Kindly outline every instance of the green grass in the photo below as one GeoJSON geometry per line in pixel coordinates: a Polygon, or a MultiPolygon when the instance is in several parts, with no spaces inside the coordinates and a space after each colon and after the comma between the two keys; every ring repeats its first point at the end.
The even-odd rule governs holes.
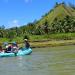
{"type": "Polygon", "coordinates": [[[15,42],[19,43],[23,42],[23,37],[17,37],[15,38],[10,42],[17,41],[15,42]]]}
{"type": "Polygon", "coordinates": [[[53,8],[53,11],[48,13],[48,14],[40,19],[37,25],[37,26],[42,25],[44,24],[45,20],[47,20],[49,25],[51,25],[52,22],[53,24],[54,19],[57,18],[60,20],[64,19],[64,17],[68,15],[69,16],[74,16],[75,14],[75,10],[70,7],[66,5],[61,4],[59,5],[55,8],[53,8]],[[59,12],[59,10],[60,10],[60,11],[59,12]]]}
{"type": "Polygon", "coordinates": [[[30,40],[32,41],[36,41],[47,40],[71,40],[75,39],[75,33],[58,33],[56,34],[43,35],[34,35],[30,36],[30,40]]]}
{"type": "Polygon", "coordinates": [[[3,42],[7,42],[10,41],[6,38],[0,38],[0,46],[3,42]]]}
{"type": "MultiPolygon", "coordinates": [[[[32,41],[38,41],[51,40],[71,40],[75,39],[75,33],[58,33],[56,34],[52,34],[40,35],[29,35],[29,40],[32,41]]],[[[11,42],[16,41],[18,43],[22,43],[23,41],[23,37],[15,37],[17,38],[13,38],[11,42]]],[[[6,42],[10,42],[9,39],[5,38],[0,38],[0,43],[6,42]]]]}
{"type": "MultiPolygon", "coordinates": [[[[75,33],[58,33],[56,34],[52,34],[46,35],[48,34],[44,35],[31,35],[30,34],[29,39],[31,46],[32,47],[44,47],[57,46],[68,45],[72,44],[71,45],[75,44],[75,33]],[[34,43],[34,41],[35,41],[35,42],[34,43]]],[[[12,42],[15,41],[18,43],[19,47],[23,47],[24,45],[23,41],[23,37],[16,37],[15,39],[14,37],[12,41],[11,41],[12,42]]],[[[8,40],[10,39],[4,38],[0,38],[0,44],[2,44],[4,42],[10,42],[10,41],[8,40]]]]}

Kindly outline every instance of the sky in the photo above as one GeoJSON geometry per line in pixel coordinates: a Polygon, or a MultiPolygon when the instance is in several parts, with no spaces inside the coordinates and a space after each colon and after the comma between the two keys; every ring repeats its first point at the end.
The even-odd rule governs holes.
{"type": "Polygon", "coordinates": [[[49,11],[49,10],[53,8],[56,2],[60,3],[64,1],[64,2],[69,3],[70,3],[74,4],[75,0],[0,0],[0,26],[4,25],[6,29],[7,28],[16,27],[17,25],[17,27],[28,24],[29,23],[34,21],[35,20],[39,20],[41,17],[43,15],[49,11]]]}

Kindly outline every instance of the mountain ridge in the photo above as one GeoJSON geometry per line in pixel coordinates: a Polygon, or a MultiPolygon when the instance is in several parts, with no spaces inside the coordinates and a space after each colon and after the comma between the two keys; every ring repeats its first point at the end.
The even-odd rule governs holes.
{"type": "Polygon", "coordinates": [[[65,16],[68,16],[75,17],[75,10],[69,6],[65,4],[61,4],[63,3],[59,4],[50,11],[49,10],[48,14],[43,17],[38,21],[37,26],[38,28],[38,26],[42,26],[44,24],[45,20],[48,22],[48,25],[52,25],[50,24],[53,23],[54,19],[56,19],[56,18],[61,20],[64,19],[65,16]]]}

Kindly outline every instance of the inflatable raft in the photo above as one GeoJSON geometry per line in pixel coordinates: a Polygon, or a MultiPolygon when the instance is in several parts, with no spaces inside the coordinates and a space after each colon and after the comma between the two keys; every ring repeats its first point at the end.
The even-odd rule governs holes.
{"type": "Polygon", "coordinates": [[[27,49],[23,48],[21,49],[16,53],[6,53],[2,52],[0,53],[0,57],[6,57],[19,56],[28,55],[32,53],[32,49],[30,48],[27,49]]]}

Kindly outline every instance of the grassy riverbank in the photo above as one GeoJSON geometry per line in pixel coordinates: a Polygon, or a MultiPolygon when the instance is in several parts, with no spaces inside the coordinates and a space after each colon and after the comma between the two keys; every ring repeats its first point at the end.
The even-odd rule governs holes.
{"type": "MultiPolygon", "coordinates": [[[[39,35],[27,35],[28,39],[29,37],[29,41],[31,45],[31,47],[37,48],[35,47],[47,47],[56,46],[69,45],[74,45],[75,43],[75,33],[63,33],[59,34],[53,34],[39,35]]],[[[8,40],[10,39],[4,38],[0,38],[0,44],[2,44],[4,42],[11,42],[15,41],[19,44],[20,47],[23,46],[23,37],[15,37],[17,38],[13,38],[12,41],[8,40]]]]}
{"type": "Polygon", "coordinates": [[[52,41],[48,41],[40,42],[30,42],[31,46],[31,47],[35,48],[48,47],[63,46],[70,45],[75,45],[75,40],[62,40],[58,41],[54,40],[56,41],[52,40],[52,41]]]}
{"type": "MultiPolygon", "coordinates": [[[[29,36],[30,40],[31,47],[35,48],[40,47],[38,48],[45,47],[49,47],[60,46],[71,45],[75,45],[75,33],[63,33],[59,34],[55,34],[43,35],[38,35],[34,36],[36,35],[29,36]]],[[[20,46],[24,45],[22,44],[21,42],[20,46]]]]}

